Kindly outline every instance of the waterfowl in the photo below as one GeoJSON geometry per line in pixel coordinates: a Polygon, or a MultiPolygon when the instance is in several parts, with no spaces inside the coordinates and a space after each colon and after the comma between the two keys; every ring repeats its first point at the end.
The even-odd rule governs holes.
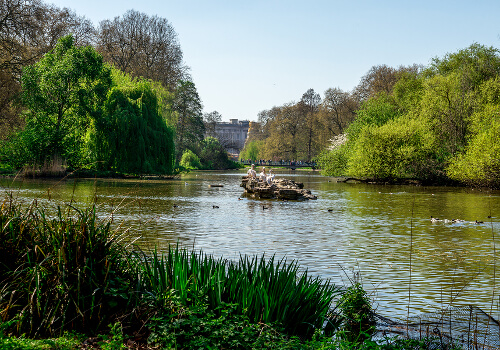
{"type": "Polygon", "coordinates": [[[268,209],[270,208],[263,205],[262,208],[263,210],[268,209]]]}
{"type": "Polygon", "coordinates": [[[333,212],[333,209],[328,209],[328,212],[333,212]]]}
{"type": "Polygon", "coordinates": [[[431,216],[431,222],[434,223],[442,221],[441,219],[435,218],[431,216]]]}
{"type": "Polygon", "coordinates": [[[215,209],[220,207],[216,205],[213,205],[213,209],[214,207],[215,209]]]}
{"type": "Polygon", "coordinates": [[[475,223],[476,224],[482,224],[485,222],[476,220],[475,223]]]}
{"type": "Polygon", "coordinates": [[[173,207],[176,208],[179,206],[175,204],[174,203],[173,207]]]}

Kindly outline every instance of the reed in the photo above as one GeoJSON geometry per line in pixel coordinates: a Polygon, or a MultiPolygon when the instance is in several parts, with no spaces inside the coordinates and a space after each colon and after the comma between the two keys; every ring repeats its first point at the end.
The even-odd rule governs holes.
{"type": "Polygon", "coordinates": [[[170,301],[169,296],[173,290],[177,298],[185,305],[206,302],[211,310],[217,310],[225,304],[235,304],[237,312],[245,315],[254,323],[274,324],[288,334],[308,338],[312,336],[316,330],[322,329],[334,298],[340,294],[341,289],[330,282],[308,276],[307,271],[299,272],[299,265],[293,261],[288,263],[283,259],[276,262],[274,256],[270,258],[242,256],[238,262],[229,261],[222,258],[218,259],[202,253],[190,252],[177,246],[169,248],[165,255],[160,255],[156,250],[150,257],[142,256],[143,264],[139,264],[141,270],[139,274],[143,291],[154,297],[156,306],[167,307],[170,301]]]}
{"type": "Polygon", "coordinates": [[[16,319],[14,333],[37,337],[62,334],[65,329],[78,329],[83,332],[93,333],[103,324],[107,324],[129,300],[124,295],[129,289],[130,281],[134,279],[129,273],[130,268],[126,253],[120,245],[116,243],[117,238],[110,229],[110,221],[98,221],[94,207],[83,211],[70,207],[65,211],[58,207],[55,214],[50,215],[34,201],[26,210],[16,205],[11,197],[3,202],[0,209],[0,316],[3,321],[16,319]]]}
{"type": "Polygon", "coordinates": [[[174,246],[162,255],[156,250],[148,254],[141,252],[129,253],[120,242],[120,236],[110,228],[111,220],[98,220],[95,205],[83,211],[69,205],[64,210],[60,207],[50,215],[34,201],[28,208],[21,208],[11,196],[0,205],[0,316],[2,321],[13,321],[9,330],[15,334],[24,334],[33,337],[61,335],[66,329],[74,329],[87,334],[95,334],[117,319],[123,320],[137,310],[169,310],[173,299],[184,307],[206,307],[216,313],[228,304],[234,305],[235,311],[255,323],[272,324],[292,336],[311,337],[317,329],[322,329],[334,298],[341,292],[339,287],[308,275],[307,271],[300,272],[298,263],[272,258],[243,256],[235,262],[174,246]]]}

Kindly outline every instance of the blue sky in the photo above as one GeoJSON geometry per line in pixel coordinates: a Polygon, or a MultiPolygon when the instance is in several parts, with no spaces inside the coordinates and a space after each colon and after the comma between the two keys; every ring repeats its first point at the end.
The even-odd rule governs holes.
{"type": "Polygon", "coordinates": [[[427,65],[433,57],[440,57],[467,47],[475,42],[500,49],[500,1],[440,1],[326,0],[291,1],[187,0],[138,1],[122,0],[46,0],[60,7],[68,7],[97,24],[102,20],[120,16],[130,9],[166,18],[176,30],[184,55],[184,63],[191,68],[190,72],[204,106],[204,112],[218,111],[226,121],[233,118],[255,120],[259,111],[300,99],[303,93],[312,88],[322,96],[327,88],[338,87],[347,91],[353,89],[373,65],[386,64],[394,67],[416,63],[427,65]]]}

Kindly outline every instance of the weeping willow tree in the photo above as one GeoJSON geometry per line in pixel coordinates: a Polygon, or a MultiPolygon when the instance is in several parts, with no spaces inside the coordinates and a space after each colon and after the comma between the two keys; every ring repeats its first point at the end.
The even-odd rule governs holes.
{"type": "Polygon", "coordinates": [[[89,151],[92,155],[98,168],[105,170],[112,170],[127,173],[159,173],[168,174],[173,172],[175,155],[174,136],[174,131],[169,122],[169,94],[160,85],[144,79],[134,79],[114,69],[113,74],[113,80],[115,84],[110,91],[103,110],[102,118],[96,119],[94,126],[88,133],[89,151]]]}

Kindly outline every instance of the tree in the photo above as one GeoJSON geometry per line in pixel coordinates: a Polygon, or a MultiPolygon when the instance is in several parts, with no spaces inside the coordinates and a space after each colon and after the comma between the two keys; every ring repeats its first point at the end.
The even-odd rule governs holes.
{"type": "Polygon", "coordinates": [[[326,90],[324,98],[319,108],[318,118],[320,125],[317,134],[320,139],[320,143],[322,147],[326,146],[331,138],[339,134],[343,134],[348,126],[356,117],[356,111],[359,107],[358,103],[349,92],[345,92],[338,88],[331,88],[326,90]]]}
{"type": "Polygon", "coordinates": [[[20,116],[21,105],[16,103],[21,91],[21,77],[23,68],[34,63],[54,47],[60,37],[69,34],[73,34],[76,45],[86,45],[91,42],[93,27],[91,22],[67,9],[60,9],[54,6],[46,5],[37,0],[0,0],[0,132],[1,138],[9,135],[14,129],[23,126],[23,121],[20,116]]]}
{"type": "Polygon", "coordinates": [[[347,172],[351,175],[385,180],[416,177],[425,178],[433,174],[429,171],[430,161],[434,156],[436,148],[436,139],[426,123],[420,120],[404,118],[390,120],[382,126],[372,125],[364,128],[352,148],[347,165],[347,172]]]}
{"type": "Polygon", "coordinates": [[[317,113],[321,102],[321,98],[319,94],[315,93],[314,89],[309,89],[303,95],[301,100],[299,104],[302,108],[304,115],[306,123],[305,123],[307,134],[306,138],[307,146],[307,159],[308,161],[312,160],[313,152],[314,132],[317,120],[317,113]]]}
{"type": "Polygon", "coordinates": [[[360,82],[354,90],[354,94],[360,103],[376,96],[381,93],[391,94],[394,86],[398,80],[401,73],[408,72],[416,73],[422,71],[422,65],[415,65],[409,66],[401,66],[397,69],[384,65],[378,65],[371,67],[369,71],[362,77],[360,82]]]}
{"type": "Polygon", "coordinates": [[[183,154],[181,158],[180,165],[185,168],[188,169],[201,169],[202,167],[200,159],[194,152],[188,149],[183,154]]]}
{"type": "Polygon", "coordinates": [[[231,168],[232,164],[229,159],[227,151],[223,147],[216,138],[212,137],[206,137],[201,143],[201,148],[200,157],[203,164],[205,168],[212,169],[224,169],[231,168]]]}
{"type": "Polygon", "coordinates": [[[216,132],[216,124],[222,122],[222,117],[220,113],[216,111],[212,111],[214,112],[206,113],[203,115],[203,119],[205,128],[206,135],[212,137],[217,137],[216,132]]]}
{"type": "Polygon", "coordinates": [[[110,69],[104,63],[101,56],[91,47],[75,47],[73,37],[69,35],[60,39],[53,50],[48,53],[38,62],[25,68],[22,77],[22,99],[29,111],[27,115],[27,133],[35,131],[38,138],[26,146],[37,151],[32,154],[34,162],[43,162],[50,158],[54,159],[61,157],[71,162],[78,162],[75,156],[82,140],[81,133],[87,127],[90,117],[97,118],[111,84],[111,78],[110,69]]]}
{"type": "Polygon", "coordinates": [[[119,172],[140,174],[155,173],[168,174],[173,172],[175,160],[174,127],[167,124],[167,119],[161,114],[165,109],[160,98],[166,94],[165,88],[146,79],[135,79],[115,69],[113,75],[115,85],[108,94],[102,117],[96,121],[95,129],[90,131],[89,137],[95,150],[95,163],[103,166],[105,170],[114,170],[119,172]]]}
{"type": "Polygon", "coordinates": [[[278,112],[272,120],[268,120],[267,124],[269,124],[268,129],[269,135],[266,139],[264,149],[260,152],[262,157],[269,159],[276,158],[292,160],[302,159],[305,155],[303,138],[305,130],[305,121],[304,116],[300,109],[300,105],[293,103],[289,103],[280,107],[278,112]]]}
{"type": "Polygon", "coordinates": [[[260,140],[254,140],[246,143],[244,148],[240,153],[239,158],[240,156],[240,159],[248,160],[249,159],[253,161],[263,158],[260,154],[263,146],[264,141],[260,140]]]}
{"type": "Polygon", "coordinates": [[[473,185],[498,187],[500,184],[500,146],[498,142],[500,135],[500,78],[496,77],[485,82],[479,88],[477,109],[472,115],[470,119],[470,132],[468,136],[469,141],[465,147],[463,152],[458,152],[451,160],[447,168],[447,173],[450,178],[456,180],[473,185]]]}
{"type": "Polygon", "coordinates": [[[202,105],[194,83],[190,81],[179,81],[176,89],[174,93],[174,97],[172,107],[177,114],[176,127],[176,141],[177,157],[179,161],[184,151],[193,147],[203,140],[205,128],[204,127],[202,115],[202,105]]]}
{"type": "Polygon", "coordinates": [[[135,77],[139,76],[161,82],[170,92],[177,87],[177,82],[185,77],[186,69],[182,62],[183,54],[177,38],[177,34],[172,26],[166,19],[141,13],[130,9],[121,17],[116,17],[112,20],[102,21],[99,26],[97,38],[97,50],[102,53],[105,60],[124,72],[128,73],[135,77]]]}

